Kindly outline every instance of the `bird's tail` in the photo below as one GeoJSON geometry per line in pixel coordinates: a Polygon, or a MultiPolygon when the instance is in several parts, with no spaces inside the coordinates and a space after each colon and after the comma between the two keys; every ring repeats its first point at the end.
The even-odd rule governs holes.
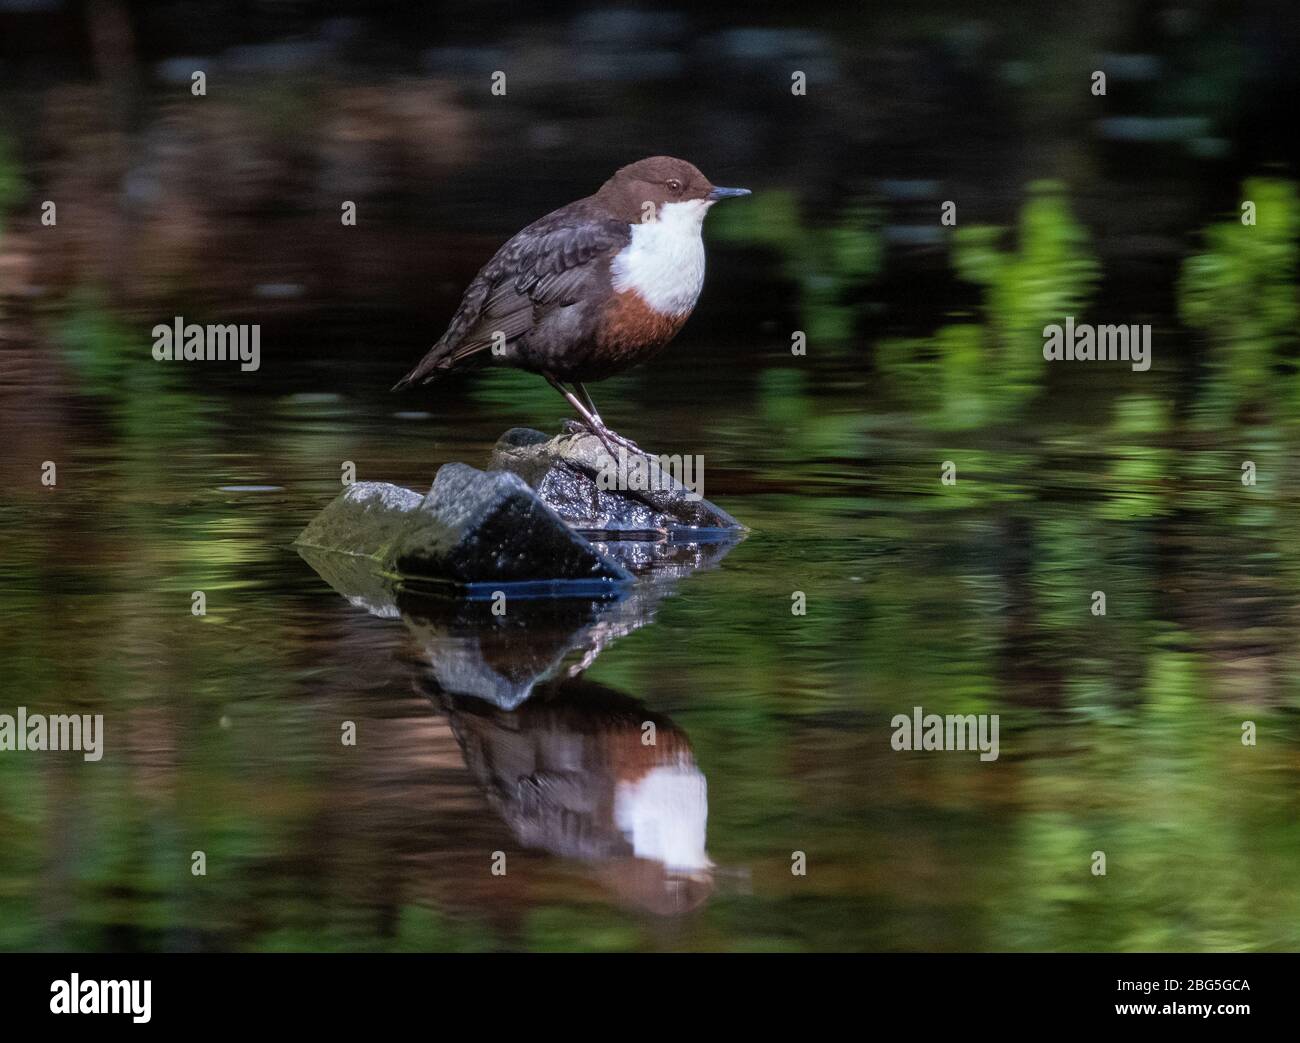
{"type": "Polygon", "coordinates": [[[398,381],[390,390],[395,391],[404,390],[416,384],[435,379],[439,369],[445,369],[445,366],[439,366],[439,349],[436,345],[415,367],[398,381]]]}
{"type": "Polygon", "coordinates": [[[393,386],[392,391],[400,391],[415,385],[431,382],[443,373],[456,366],[468,357],[478,353],[484,345],[449,345],[440,340],[421,360],[415,367],[393,386]]]}

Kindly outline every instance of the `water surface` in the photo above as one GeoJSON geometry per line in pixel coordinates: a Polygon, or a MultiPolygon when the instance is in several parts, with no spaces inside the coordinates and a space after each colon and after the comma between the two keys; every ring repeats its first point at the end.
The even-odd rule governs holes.
{"type": "Polygon", "coordinates": [[[1297,507],[1265,431],[1242,432],[1265,475],[1254,489],[1241,486],[1237,447],[1201,442],[1157,414],[1168,378],[1156,372],[1138,400],[1126,369],[1064,375],[1013,423],[935,432],[852,366],[789,364],[718,395],[725,367],[623,379],[604,388],[605,413],[654,449],[705,453],[705,490],[754,530],[711,568],[656,584],[621,609],[582,603],[501,623],[488,612],[407,606],[386,618],[335,592],[290,546],[307,519],[340,490],[340,467],[422,488],[443,461],[484,462],[494,436],[518,421],[557,422],[563,405],[539,394],[512,408],[497,373],[429,393],[427,418],[399,418],[381,366],[358,365],[335,396],[175,391],[168,411],[139,418],[125,399],[69,394],[39,367],[7,370],[3,593],[6,704],[106,715],[106,756],[91,764],[72,754],[5,754],[0,928],[6,948],[1283,949],[1297,945],[1295,555],[1282,538],[1297,507]],[[1001,714],[1000,758],[891,750],[890,719],[912,711],[1001,714]],[[446,689],[465,657],[529,695],[514,714],[446,689]],[[58,487],[39,486],[39,459],[58,460],[58,487]],[[1257,722],[1259,746],[1241,745],[1242,721],[1257,722]],[[207,876],[191,876],[191,852],[206,852],[207,876]],[[342,721],[356,722],[357,746],[340,743],[342,721]],[[1096,850],[1109,859],[1104,879],[1088,871],[1096,850]],[[957,485],[940,483],[942,461],[956,462],[957,485]],[[1094,590],[1107,593],[1107,615],[1091,613],[1094,590]],[[191,614],[193,591],[206,594],[207,615],[191,614]],[[793,592],[806,594],[807,615],[791,614],[793,592]],[[791,874],[793,853],[806,854],[807,876],[791,874]],[[656,723],[657,746],[641,743],[645,721],[656,723]]]}

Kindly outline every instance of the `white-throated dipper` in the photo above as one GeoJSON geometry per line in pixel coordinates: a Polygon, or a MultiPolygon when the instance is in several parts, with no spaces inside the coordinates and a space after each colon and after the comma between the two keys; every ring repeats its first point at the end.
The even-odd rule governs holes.
{"type": "Polygon", "coordinates": [[[675,336],[693,310],[703,285],[705,260],[701,229],[705,215],[717,200],[750,194],[748,189],[715,187],[691,162],[658,155],[622,167],[592,195],[569,204],[535,221],[506,242],[472,280],[444,335],[394,390],[430,381],[446,371],[485,361],[500,362],[544,376],[578,412],[583,422],[613,455],[612,442],[636,451],[636,445],[612,432],[601,419],[583,383],[607,378],[653,357],[675,336]]]}

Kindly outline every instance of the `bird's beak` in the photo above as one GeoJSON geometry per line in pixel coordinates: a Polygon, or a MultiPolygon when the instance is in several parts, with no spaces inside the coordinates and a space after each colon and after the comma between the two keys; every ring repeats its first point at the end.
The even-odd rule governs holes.
{"type": "Polygon", "coordinates": [[[714,186],[707,197],[710,201],[716,201],[727,198],[748,196],[752,193],[749,189],[741,188],[734,188],[714,186]]]}

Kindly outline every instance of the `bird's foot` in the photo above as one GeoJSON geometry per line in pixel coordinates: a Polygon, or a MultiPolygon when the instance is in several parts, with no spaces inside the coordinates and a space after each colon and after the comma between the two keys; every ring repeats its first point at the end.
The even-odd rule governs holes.
{"type": "Polygon", "coordinates": [[[584,420],[567,419],[562,427],[567,434],[595,434],[600,440],[611,456],[617,456],[616,447],[620,447],[630,454],[646,455],[644,451],[633,441],[622,436],[602,425],[589,424],[584,420]]]}
{"type": "Polygon", "coordinates": [[[643,456],[647,454],[637,443],[614,432],[608,428],[603,428],[603,436],[616,445],[623,448],[629,453],[643,456]]]}

